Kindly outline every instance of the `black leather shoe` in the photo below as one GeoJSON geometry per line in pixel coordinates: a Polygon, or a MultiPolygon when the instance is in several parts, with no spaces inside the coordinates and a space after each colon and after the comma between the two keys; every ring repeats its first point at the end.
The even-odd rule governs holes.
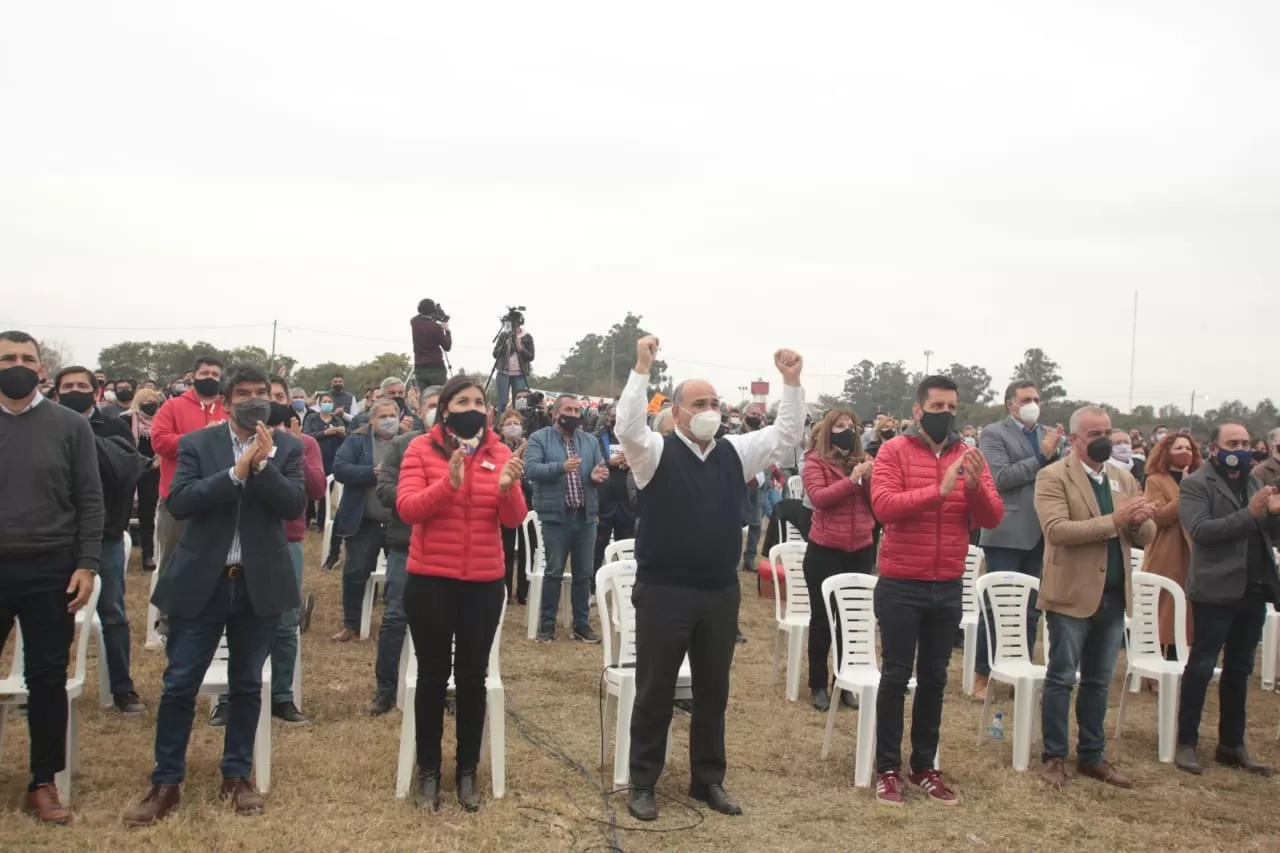
{"type": "Polygon", "coordinates": [[[628,810],[631,816],[639,821],[650,822],[657,820],[658,816],[658,809],[653,790],[646,788],[632,788],[629,795],[628,810]]]}
{"type": "Polygon", "coordinates": [[[713,810],[722,814],[733,816],[742,815],[742,809],[738,802],[728,794],[722,786],[718,784],[704,786],[692,785],[689,791],[689,796],[693,799],[704,803],[713,810]]]}
{"type": "Polygon", "coordinates": [[[1189,745],[1178,745],[1176,749],[1174,763],[1178,769],[1193,775],[1202,775],[1203,769],[1198,762],[1196,747],[1189,745]]]}
{"type": "Polygon", "coordinates": [[[271,712],[273,718],[281,720],[284,724],[298,726],[308,725],[312,722],[306,715],[302,714],[293,701],[274,703],[271,712]]]}
{"type": "Polygon", "coordinates": [[[1258,763],[1251,759],[1243,745],[1236,747],[1230,748],[1221,746],[1217,748],[1215,759],[1219,764],[1244,770],[1250,773],[1269,778],[1272,774],[1272,768],[1258,763]]]}
{"type": "Polygon", "coordinates": [[[841,692],[841,704],[846,707],[855,710],[859,708],[859,699],[858,695],[846,690],[841,692]]]}
{"type": "Polygon", "coordinates": [[[476,769],[457,770],[457,794],[459,802],[463,809],[468,812],[475,812],[480,809],[481,799],[477,784],[476,769]]]}
{"type": "Polygon", "coordinates": [[[829,693],[826,689],[820,688],[812,691],[812,704],[815,709],[821,712],[827,712],[830,707],[830,697],[829,693]]]}
{"type": "Polygon", "coordinates": [[[433,811],[437,811],[440,806],[440,773],[438,769],[426,770],[419,769],[418,782],[415,800],[418,806],[428,808],[433,811]]]}
{"type": "Polygon", "coordinates": [[[396,695],[394,691],[384,691],[378,693],[368,708],[368,713],[373,716],[380,716],[390,712],[396,705],[396,695]]]}
{"type": "Polygon", "coordinates": [[[228,712],[228,706],[226,702],[220,702],[215,700],[213,709],[208,720],[208,725],[211,727],[221,728],[227,726],[228,712]]]}

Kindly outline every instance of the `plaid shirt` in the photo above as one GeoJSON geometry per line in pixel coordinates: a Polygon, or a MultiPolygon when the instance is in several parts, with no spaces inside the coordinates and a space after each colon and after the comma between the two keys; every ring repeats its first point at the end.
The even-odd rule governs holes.
{"type": "MultiPolygon", "coordinates": [[[[578,472],[566,472],[566,508],[570,510],[577,510],[585,507],[585,490],[583,482],[581,468],[578,472]]],[[[567,458],[571,459],[580,458],[573,436],[566,436],[562,430],[556,429],[565,447],[567,458]]]]}

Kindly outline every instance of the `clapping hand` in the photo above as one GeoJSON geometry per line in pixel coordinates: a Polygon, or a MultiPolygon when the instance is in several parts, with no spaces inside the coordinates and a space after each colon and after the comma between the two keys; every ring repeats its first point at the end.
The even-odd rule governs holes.
{"type": "Polygon", "coordinates": [[[263,423],[259,422],[256,427],[256,436],[252,450],[254,466],[268,459],[274,447],[273,431],[263,423]]]}
{"type": "Polygon", "coordinates": [[[1064,430],[1062,425],[1058,424],[1055,428],[1046,428],[1040,445],[1041,455],[1049,459],[1057,455],[1059,451],[1061,440],[1064,430]]]}
{"type": "Polygon", "coordinates": [[[1271,508],[1272,502],[1278,495],[1275,487],[1267,486],[1258,490],[1249,500],[1248,509],[1251,515],[1256,519],[1260,519],[1266,514],[1280,512],[1271,508]]]}
{"type": "Polygon", "coordinates": [[[591,479],[594,483],[599,484],[604,482],[609,478],[608,470],[604,463],[602,462],[592,469],[591,475],[591,479]]]}
{"type": "Polygon", "coordinates": [[[1154,504],[1145,501],[1145,498],[1143,502],[1134,512],[1130,519],[1130,526],[1137,527],[1154,517],[1156,511],[1158,507],[1154,504]]]}
{"type": "Polygon", "coordinates": [[[966,489],[971,490],[977,489],[980,484],[980,476],[986,465],[985,459],[980,451],[974,447],[965,452],[962,458],[966,489]]]}
{"type": "Polygon", "coordinates": [[[520,480],[524,472],[524,456],[528,443],[526,438],[521,443],[504,466],[499,479],[499,487],[501,492],[506,492],[512,484],[520,480]]]}
{"type": "Polygon", "coordinates": [[[960,475],[960,469],[965,465],[965,457],[963,456],[946,469],[944,476],[939,488],[941,496],[945,498],[953,491],[960,475]]]}
{"type": "Polygon", "coordinates": [[[1112,515],[1113,521],[1118,529],[1134,525],[1134,517],[1146,504],[1144,496],[1138,495],[1123,501],[1115,507],[1112,515]]]}
{"type": "Polygon", "coordinates": [[[449,475],[452,488],[456,491],[460,489],[463,483],[465,456],[464,449],[460,447],[455,450],[450,459],[449,466],[449,475]]]}
{"type": "Polygon", "coordinates": [[[849,478],[855,482],[859,482],[872,473],[874,463],[872,459],[868,459],[854,466],[849,478]]]}
{"type": "Polygon", "coordinates": [[[1267,512],[1272,515],[1280,515],[1280,494],[1273,494],[1267,498],[1267,512]]]}

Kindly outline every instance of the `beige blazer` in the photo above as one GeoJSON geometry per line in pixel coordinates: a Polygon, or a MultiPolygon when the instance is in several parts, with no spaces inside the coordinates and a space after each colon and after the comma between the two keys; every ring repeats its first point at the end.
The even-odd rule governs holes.
{"type": "MultiPolygon", "coordinates": [[[[1037,606],[1042,610],[1079,618],[1091,617],[1099,608],[1105,586],[1109,539],[1119,536],[1124,557],[1126,611],[1131,600],[1129,561],[1132,545],[1146,545],[1156,533],[1156,523],[1150,519],[1138,528],[1127,527],[1118,531],[1110,515],[1101,515],[1091,481],[1078,456],[1069,456],[1042,469],[1036,479],[1035,506],[1045,541],[1044,563],[1037,606]]],[[[1106,462],[1104,469],[1111,484],[1113,504],[1118,505],[1142,492],[1129,472],[1106,462]]]]}

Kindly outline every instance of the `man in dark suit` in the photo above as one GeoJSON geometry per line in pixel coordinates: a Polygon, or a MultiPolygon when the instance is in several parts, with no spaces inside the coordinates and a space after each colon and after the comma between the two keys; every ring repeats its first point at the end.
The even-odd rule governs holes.
{"type": "Polygon", "coordinates": [[[169,496],[169,509],[175,518],[188,521],[184,533],[156,587],[151,603],[169,616],[166,669],[156,723],[155,760],[151,790],[142,803],[123,817],[128,826],[146,826],[164,817],[179,804],[186,754],[199,688],[225,631],[228,649],[229,710],[224,743],[221,796],[231,799],[238,815],[262,812],[264,800],[249,781],[261,701],[262,672],[280,616],[299,605],[299,590],[285,537],[284,521],[297,518],[306,506],[302,444],[291,435],[265,427],[270,411],[268,376],[254,366],[235,367],[223,381],[224,404],[231,421],[186,434],[180,441],[177,468],[169,496]]]}

